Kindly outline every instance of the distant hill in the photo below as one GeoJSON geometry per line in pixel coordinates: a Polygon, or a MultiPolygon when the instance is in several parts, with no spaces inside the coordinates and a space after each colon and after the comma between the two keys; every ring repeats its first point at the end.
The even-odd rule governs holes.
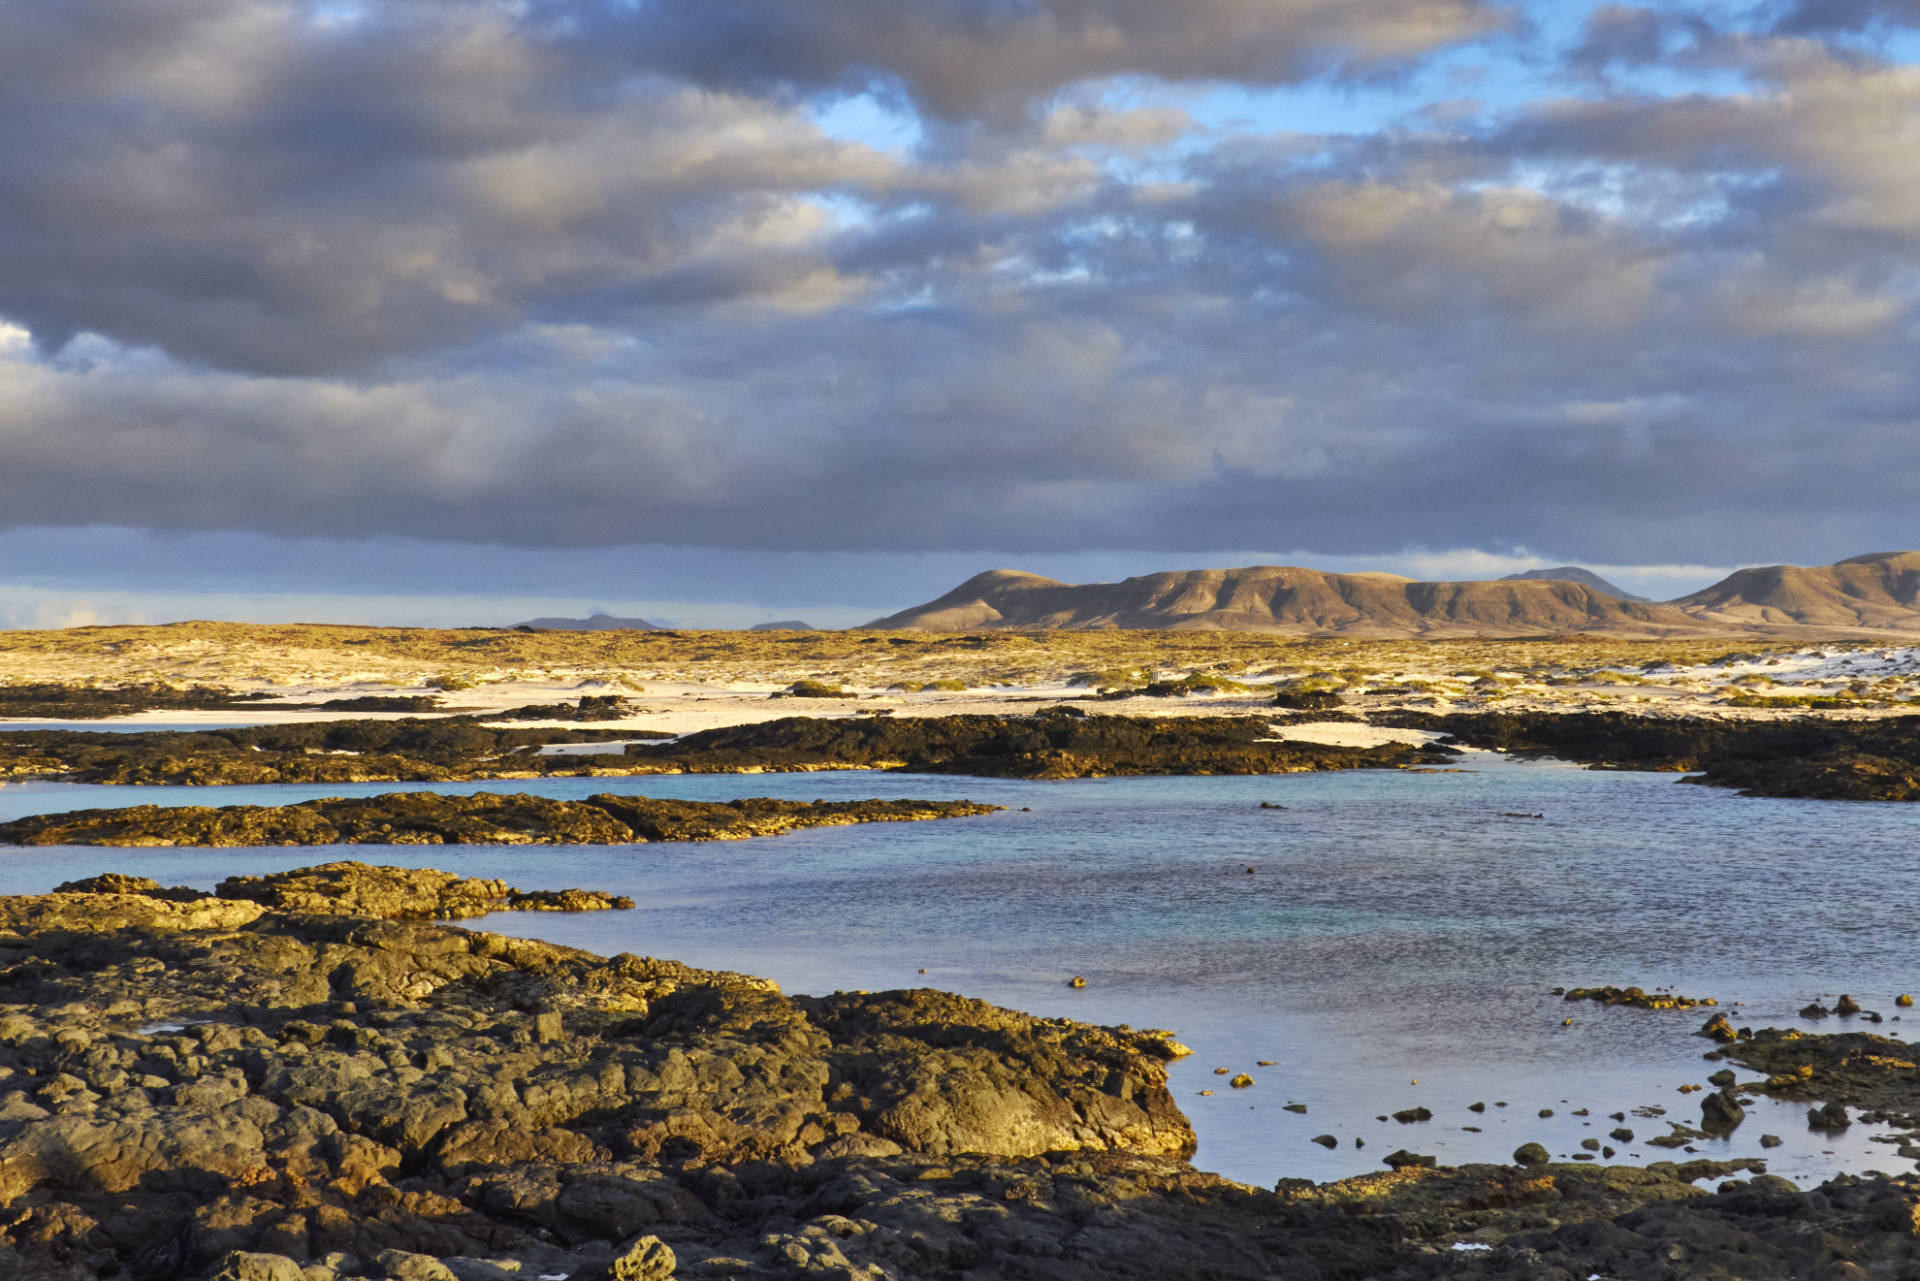
{"type": "Polygon", "coordinates": [[[1500,581],[1561,581],[1576,582],[1626,601],[1646,601],[1648,598],[1629,593],[1592,571],[1576,566],[1563,566],[1551,568],[1528,570],[1504,576],[1500,581]]]}
{"type": "Polygon", "coordinates": [[[1226,570],[1195,570],[1150,574],[1113,583],[1073,585],[1018,571],[996,570],[977,575],[938,599],[870,623],[871,629],[967,630],[1143,628],[1256,631],[1384,637],[1554,634],[1583,631],[1659,636],[1707,634],[1722,629],[1668,606],[1629,601],[1579,582],[1556,580],[1423,582],[1384,573],[1337,574],[1297,567],[1260,566],[1226,570]]]}
{"type": "Polygon", "coordinates": [[[538,618],[513,626],[541,630],[594,631],[629,630],[645,631],[664,630],[657,625],[642,618],[620,618],[601,613],[596,613],[585,619],[554,617],[538,618]]]}
{"type": "Polygon", "coordinates": [[[746,630],[754,632],[785,631],[813,631],[822,630],[802,620],[780,620],[755,624],[746,630]]]}
{"type": "Polygon", "coordinates": [[[1920,631],[1920,550],[1867,554],[1822,567],[1779,565],[1740,570],[1707,588],[1669,603],[1699,620],[1738,626],[1762,624],[1796,624],[1825,627],[1920,631]]]}

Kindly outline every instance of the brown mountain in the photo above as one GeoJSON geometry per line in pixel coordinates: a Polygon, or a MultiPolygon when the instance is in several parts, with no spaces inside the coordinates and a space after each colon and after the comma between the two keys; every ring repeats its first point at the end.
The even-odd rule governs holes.
{"type": "Polygon", "coordinates": [[[1547,580],[1568,581],[1583,584],[1596,590],[1628,601],[1645,601],[1649,598],[1630,593],[1594,572],[1578,566],[1562,566],[1553,568],[1534,569],[1506,575],[1499,581],[1524,581],[1547,580]]]}
{"type": "Polygon", "coordinates": [[[1920,550],[1868,554],[1818,568],[1780,565],[1740,570],[1704,590],[1669,603],[1697,620],[1747,627],[1766,624],[1796,624],[1830,628],[1920,631],[1920,550]]]}
{"type": "Polygon", "coordinates": [[[1425,582],[1379,573],[1339,574],[1303,568],[1260,566],[1236,569],[1179,571],[1140,576],[1115,583],[1075,585],[1015,571],[997,570],[977,575],[937,600],[869,623],[869,628],[947,631],[974,630],[1144,628],[1336,633],[1365,637],[1515,635],[1602,631],[1653,636],[1704,634],[1722,627],[1669,606],[1631,602],[1571,581],[1425,582]]]}

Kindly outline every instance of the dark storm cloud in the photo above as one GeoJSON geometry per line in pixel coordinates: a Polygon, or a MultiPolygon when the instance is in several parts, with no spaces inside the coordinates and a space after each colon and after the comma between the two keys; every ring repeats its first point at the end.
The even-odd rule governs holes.
{"type": "Polygon", "coordinates": [[[411,0],[316,9],[272,0],[18,0],[0,20],[0,323],[0,429],[0,506],[9,525],[101,524],[335,538],[371,535],[551,548],[671,543],[711,547],[1062,552],[1093,548],[1543,548],[1612,563],[1832,557],[1912,541],[1910,468],[1920,397],[1913,361],[1920,168],[1907,141],[1920,104],[1916,70],[1820,39],[1702,25],[1679,11],[1593,9],[1561,55],[1567,94],[1477,115],[1418,112],[1339,136],[1227,126],[1139,83],[1231,78],[1255,85],[1418,57],[1501,25],[1504,10],[1415,0],[1325,3],[786,4],[502,5],[411,0]],[[824,133],[803,99],[813,90],[877,85],[921,106],[922,143],[891,149],[824,133]],[[1719,78],[1678,93],[1636,76],[1719,78]],[[1082,82],[1135,77],[1110,95],[1082,82]]]}

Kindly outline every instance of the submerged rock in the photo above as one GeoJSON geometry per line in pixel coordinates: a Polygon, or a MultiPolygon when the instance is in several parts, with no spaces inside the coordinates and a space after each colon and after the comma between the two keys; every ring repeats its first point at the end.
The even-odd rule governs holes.
{"type": "Polygon", "coordinates": [[[1647,992],[1636,986],[1625,987],[1604,986],[1600,987],[1577,987],[1565,991],[1564,999],[1568,1001],[1591,1001],[1610,1006],[1624,1006],[1652,1010],[1667,1010],[1714,1006],[1718,1004],[1715,998],[1696,998],[1669,992],[1647,992]]]}

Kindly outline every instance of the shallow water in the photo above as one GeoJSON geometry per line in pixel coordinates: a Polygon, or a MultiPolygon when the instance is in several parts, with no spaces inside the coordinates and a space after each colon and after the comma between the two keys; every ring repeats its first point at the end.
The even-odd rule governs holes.
{"type": "MultiPolygon", "coordinates": [[[[982,819],[824,829],[747,842],[616,847],[427,847],[234,850],[17,850],[6,855],[0,890],[35,893],[73,876],[111,868],[209,887],[223,875],[350,857],[505,877],[523,889],[580,885],[631,893],[642,905],[631,913],[498,915],[476,925],[609,952],[630,951],[771,976],[791,992],[932,985],[1042,1014],[1173,1028],[1196,1053],[1174,1067],[1173,1090],[1202,1137],[1196,1164],[1252,1183],[1363,1172],[1401,1146],[1449,1161],[1502,1160],[1528,1139],[1568,1155],[1617,1126],[1606,1114],[1658,1104],[1674,1119],[1698,1122],[1698,1098],[1675,1087],[1706,1078],[1700,1012],[1650,1012],[1567,1004],[1548,992],[1554,985],[1636,984],[1718,997],[1737,1024],[1796,1025],[1801,1004],[1843,989],[1891,1018],[1895,993],[1920,987],[1920,952],[1905,925],[1920,898],[1920,807],[1748,799],[1654,774],[1603,773],[1473,753],[1465,773],[1363,772],[1244,778],[1121,779],[1047,783],[853,772],[445,784],[406,790],[527,791],[572,798],[606,791],[689,798],[963,796],[1013,807],[982,819]],[[1419,1104],[1436,1119],[1407,1127],[1375,1116],[1419,1104]],[[1257,1085],[1232,1091],[1214,1068],[1249,1071],[1257,1085]],[[1341,1139],[1333,1152],[1308,1142],[1324,1132],[1341,1139]]],[[[1702,1156],[1768,1156],[1772,1171],[1805,1181],[1841,1169],[1907,1167],[1860,1124],[1836,1139],[1806,1131],[1803,1109],[1758,1102],[1730,1139],[1697,1143],[1702,1156]],[[1786,1146],[1763,1154],[1760,1134],[1780,1134],[1786,1146]]],[[[190,788],[0,785],[0,818],[94,805],[266,803],[397,790],[395,784],[190,788]]],[[[1686,1156],[1644,1144],[1665,1125],[1629,1115],[1638,1142],[1618,1144],[1617,1160],[1686,1156]]]]}

